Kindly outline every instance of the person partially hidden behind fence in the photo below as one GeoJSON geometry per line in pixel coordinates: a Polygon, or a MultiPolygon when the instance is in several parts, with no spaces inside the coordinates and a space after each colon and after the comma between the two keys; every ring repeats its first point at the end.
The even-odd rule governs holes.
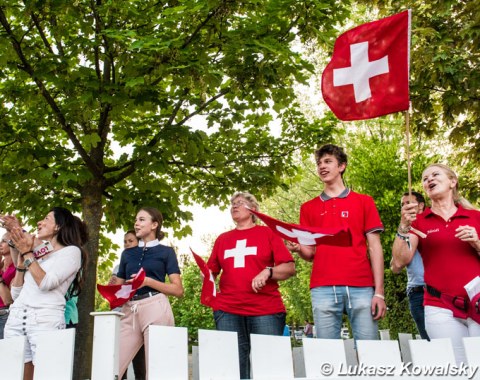
{"type": "Polygon", "coordinates": [[[340,339],[344,313],[348,316],[355,340],[371,340],[378,339],[378,321],[386,315],[386,305],[384,299],[384,262],[380,234],[384,229],[373,199],[368,195],[357,193],[346,187],[343,176],[347,167],[347,156],[341,147],[327,143],[315,151],[315,158],[317,165],[317,173],[324,187],[320,195],[302,204],[300,211],[300,224],[309,227],[348,227],[352,237],[352,246],[344,247],[321,244],[316,246],[287,243],[291,250],[298,253],[302,259],[313,262],[310,283],[313,318],[316,329],[316,338],[325,339],[340,339]]]}
{"type": "MultiPolygon", "coordinates": [[[[417,250],[406,267],[407,275],[407,287],[406,291],[409,301],[410,312],[419,332],[421,338],[429,340],[425,327],[424,298],[425,287],[423,262],[419,252],[417,250]]],[[[420,214],[425,210],[425,200],[422,194],[412,191],[410,196],[410,192],[405,192],[401,199],[401,204],[402,208],[406,203],[417,203],[416,212],[420,214]]],[[[392,256],[391,265],[392,272],[397,274],[400,273],[404,266],[398,265],[392,256]]]]}
{"type": "Polygon", "coordinates": [[[402,208],[400,225],[393,246],[392,252],[394,259],[400,266],[409,264],[417,248],[423,259],[426,288],[425,299],[425,320],[427,333],[431,339],[442,338],[451,338],[457,364],[467,363],[462,337],[480,336],[480,317],[478,303],[480,294],[467,289],[477,282],[476,287],[478,289],[480,270],[480,242],[479,238],[480,224],[480,212],[458,194],[458,178],[454,171],[444,164],[432,164],[425,169],[422,175],[423,188],[431,203],[431,207],[426,209],[422,214],[418,215],[416,209],[418,205],[414,203],[405,203],[402,208]]]}
{"type": "Polygon", "coordinates": [[[78,295],[82,286],[88,256],[83,247],[87,240],[86,226],[79,218],[74,216],[69,210],[61,207],[54,207],[38,224],[36,237],[24,231],[19,224],[9,219],[5,226],[10,233],[13,244],[18,252],[16,260],[16,274],[11,283],[11,292],[14,302],[10,307],[9,315],[5,329],[5,339],[17,336],[26,336],[24,380],[29,380],[33,379],[38,334],[65,328],[64,310],[66,301],[65,296],[73,281],[73,293],[78,295]]]}
{"type": "Polygon", "coordinates": [[[177,259],[174,249],[159,243],[165,234],[161,231],[163,217],[160,211],[152,207],[143,207],[137,213],[134,227],[136,235],[139,240],[138,246],[126,249],[122,254],[116,278],[113,283],[118,285],[127,282],[136,275],[140,268],[144,269],[146,276],[143,283],[130,300],[122,306],[122,313],[126,314],[121,318],[119,343],[120,345],[119,372],[122,376],[131,361],[144,344],[147,355],[146,364],[148,369],[149,325],[174,326],[174,316],[167,296],[182,297],[184,292],[177,259]],[[169,283],[165,282],[168,275],[169,283]]]}
{"type": "Polygon", "coordinates": [[[230,211],[237,228],[219,235],[216,240],[210,257],[207,264],[215,276],[220,274],[220,291],[217,295],[214,316],[217,330],[237,332],[238,336],[240,374],[241,379],[250,379],[250,334],[282,335],[285,327],[286,311],[280,294],[278,281],[287,279],[295,274],[294,259],[280,238],[269,227],[256,225],[256,216],[249,212],[249,207],[258,211],[259,206],[254,196],[246,192],[237,192],[231,198],[231,206],[230,211]]]}

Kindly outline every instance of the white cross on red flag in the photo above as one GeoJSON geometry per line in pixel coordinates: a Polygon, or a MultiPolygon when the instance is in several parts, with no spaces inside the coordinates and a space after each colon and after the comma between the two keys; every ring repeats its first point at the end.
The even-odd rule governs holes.
{"type": "Polygon", "coordinates": [[[380,20],[360,25],[340,35],[335,42],[332,58],[322,74],[322,94],[325,101],[338,119],[346,121],[368,119],[409,109],[409,62],[411,11],[407,10],[380,20]]]}
{"type": "Polygon", "coordinates": [[[215,308],[216,294],[216,288],[214,276],[201,256],[200,256],[191,250],[195,260],[203,276],[203,281],[200,301],[204,305],[210,307],[215,308]]]}
{"type": "Polygon", "coordinates": [[[272,231],[279,235],[284,239],[303,245],[318,245],[320,244],[338,246],[352,246],[350,230],[347,227],[333,228],[320,228],[308,227],[300,225],[287,223],[273,218],[267,215],[249,208],[250,213],[251,212],[264,222],[272,231]]]}
{"type": "Polygon", "coordinates": [[[111,309],[121,306],[129,300],[135,293],[139,287],[143,284],[146,274],[143,268],[140,269],[135,276],[131,282],[125,283],[121,285],[103,285],[97,284],[97,289],[102,296],[109,302],[111,309]]]}

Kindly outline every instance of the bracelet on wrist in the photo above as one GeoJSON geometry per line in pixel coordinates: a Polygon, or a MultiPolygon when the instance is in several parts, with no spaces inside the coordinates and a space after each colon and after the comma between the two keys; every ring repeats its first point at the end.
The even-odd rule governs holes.
{"type": "Polygon", "coordinates": [[[385,299],[384,295],[376,293],[375,292],[374,297],[375,297],[379,298],[383,300],[385,300],[385,299]]]}
{"type": "Polygon", "coordinates": [[[21,253],[20,254],[22,258],[26,255],[30,253],[33,253],[33,250],[31,250],[21,253]]]}
{"type": "Polygon", "coordinates": [[[396,233],[396,237],[397,237],[403,240],[407,243],[409,249],[411,249],[411,245],[409,236],[408,235],[404,235],[398,232],[396,233]]]}
{"type": "Polygon", "coordinates": [[[410,226],[404,227],[403,227],[400,225],[397,230],[398,233],[401,234],[408,234],[410,232],[411,228],[410,226]]]}
{"type": "Polygon", "coordinates": [[[16,267],[16,271],[21,272],[19,273],[24,273],[28,270],[25,268],[16,267]]]}

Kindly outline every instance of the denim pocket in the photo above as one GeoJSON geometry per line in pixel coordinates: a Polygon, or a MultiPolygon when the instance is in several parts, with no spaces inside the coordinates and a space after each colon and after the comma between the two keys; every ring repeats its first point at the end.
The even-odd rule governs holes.
{"type": "Polygon", "coordinates": [[[222,310],[218,310],[213,312],[214,316],[215,323],[217,323],[225,316],[225,312],[221,311],[222,310]]]}

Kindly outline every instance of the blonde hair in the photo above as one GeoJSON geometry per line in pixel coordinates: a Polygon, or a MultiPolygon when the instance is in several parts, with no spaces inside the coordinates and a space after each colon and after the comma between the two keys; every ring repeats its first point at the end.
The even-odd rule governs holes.
{"type": "Polygon", "coordinates": [[[452,191],[454,203],[461,205],[465,209],[474,210],[478,209],[474,206],[466,199],[459,194],[459,182],[457,174],[448,166],[444,164],[439,163],[431,164],[424,169],[424,173],[428,169],[432,167],[437,167],[441,169],[445,173],[449,179],[456,181],[456,184],[452,191]]]}
{"type": "MultiPolygon", "coordinates": [[[[243,197],[248,203],[250,207],[256,211],[259,211],[259,205],[257,200],[253,194],[246,192],[236,192],[230,197],[230,202],[233,203],[235,199],[239,197],[243,197]]],[[[256,215],[252,214],[251,213],[252,219],[252,220],[255,224],[258,219],[256,215]]]]}

